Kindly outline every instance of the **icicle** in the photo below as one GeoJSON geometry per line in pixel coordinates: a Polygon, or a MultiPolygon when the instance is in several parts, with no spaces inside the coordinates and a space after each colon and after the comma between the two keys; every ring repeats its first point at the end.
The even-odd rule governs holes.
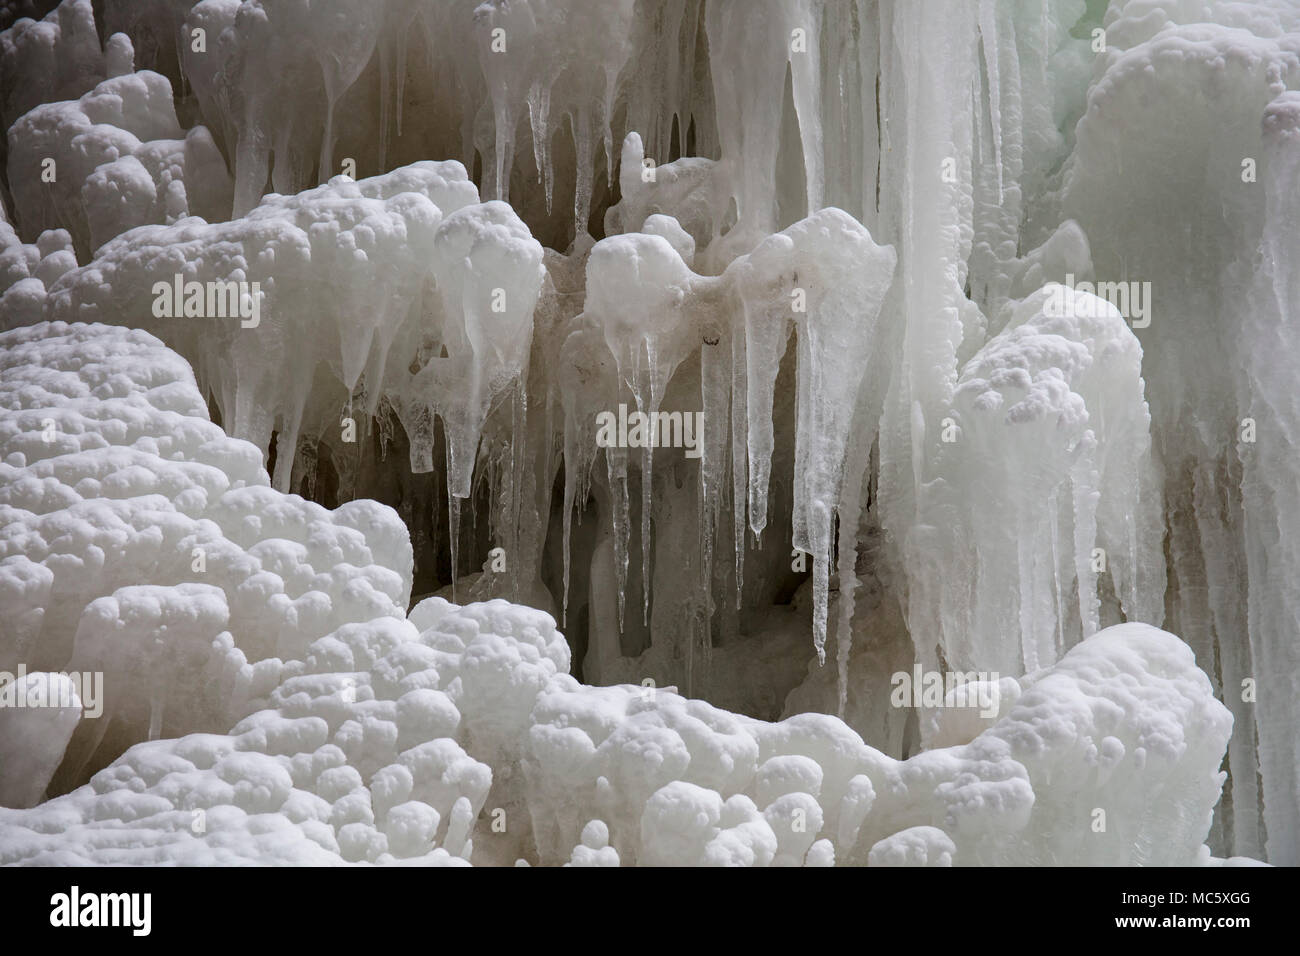
{"type": "Polygon", "coordinates": [[[488,202],[456,210],[440,224],[435,241],[433,270],[448,326],[444,329],[449,358],[433,361],[432,402],[438,409],[447,435],[449,479],[457,497],[469,497],[471,477],[484,424],[493,400],[525,375],[533,318],[544,272],[542,249],[510,207],[503,203],[488,202]]]}
{"type": "Polygon", "coordinates": [[[395,96],[395,116],[397,137],[401,137],[403,130],[404,94],[407,76],[408,64],[408,30],[402,29],[397,36],[396,73],[395,96]]]}
{"type": "MultiPolygon", "coordinates": [[[[838,547],[839,613],[836,635],[837,697],[837,715],[843,720],[847,709],[848,682],[852,645],[852,622],[855,608],[856,592],[860,584],[856,571],[859,535],[864,502],[863,488],[870,476],[870,461],[876,423],[856,421],[850,437],[845,460],[844,485],[838,509],[838,547]]],[[[867,415],[872,414],[872,409],[866,408],[867,415]]]]}
{"type": "Polygon", "coordinates": [[[938,667],[936,644],[942,644],[949,598],[932,565],[936,527],[921,518],[942,506],[932,498],[943,491],[937,448],[950,411],[959,368],[958,351],[967,335],[962,316],[971,308],[957,279],[969,254],[971,203],[968,181],[972,143],[970,105],[976,80],[975,5],[966,0],[939,0],[925,4],[895,1],[880,3],[879,113],[880,117],[879,232],[897,239],[900,266],[894,307],[902,318],[901,344],[896,353],[880,439],[880,493],[882,526],[902,548],[908,583],[905,616],[912,634],[936,635],[915,644],[923,666],[938,667]],[[935,172],[955,167],[957,182],[947,182],[935,172]],[[925,51],[943,48],[945,56],[931,60],[925,51]]]}
{"type": "Polygon", "coordinates": [[[511,578],[512,598],[517,602],[520,597],[521,574],[523,569],[521,540],[525,487],[525,471],[528,452],[527,413],[527,375],[526,370],[520,377],[517,389],[512,397],[512,413],[511,433],[508,438],[510,457],[510,499],[507,553],[516,557],[508,565],[511,578]]]}
{"type": "Polygon", "coordinates": [[[699,465],[699,534],[701,558],[700,599],[703,609],[703,629],[704,665],[707,678],[712,645],[711,626],[713,607],[714,555],[724,493],[724,483],[729,462],[730,406],[733,331],[728,323],[729,315],[720,307],[710,321],[705,322],[702,334],[701,369],[701,403],[705,433],[702,439],[702,453],[699,465]]]}
{"type": "Polygon", "coordinates": [[[614,534],[615,575],[618,594],[618,617],[619,633],[623,632],[624,626],[626,585],[629,560],[629,501],[627,483],[626,450],[606,447],[605,451],[609,486],[612,503],[612,519],[614,534]]]}
{"type": "Polygon", "coordinates": [[[494,166],[495,171],[488,189],[493,198],[502,201],[509,201],[509,186],[510,172],[513,166],[514,146],[514,128],[515,120],[513,112],[500,105],[494,112],[496,132],[495,145],[493,150],[494,166]]]}
{"type": "Polygon", "coordinates": [[[776,166],[782,121],[781,104],[787,70],[791,77],[796,117],[804,160],[805,195],[801,198],[810,213],[821,207],[824,181],[819,68],[821,23],[819,6],[805,0],[711,0],[704,8],[711,63],[728,63],[730,68],[712,70],[716,120],[723,158],[737,169],[732,189],[740,219],[727,241],[742,252],[775,228],[781,198],[772,187],[772,170],[776,166]]]}
{"type": "Polygon", "coordinates": [[[147,741],[160,740],[166,693],[170,683],[158,677],[151,682],[150,713],[147,735],[147,741]]]}
{"type": "Polygon", "coordinates": [[[277,457],[275,471],[272,477],[272,486],[283,493],[291,492],[291,482],[293,467],[298,454],[299,438],[307,402],[310,396],[311,380],[295,382],[286,407],[282,408],[280,416],[280,429],[277,441],[277,457]]]}
{"type": "Polygon", "coordinates": [[[988,80],[988,92],[993,144],[993,162],[996,172],[999,203],[1003,200],[1003,171],[1000,54],[995,0],[979,0],[979,24],[988,80]]]}
{"type": "MultiPolygon", "coordinates": [[[[68,779],[82,779],[89,764],[102,743],[114,715],[106,703],[102,714],[95,720],[84,742],[78,739],[82,735],[76,734],[69,743],[68,752],[61,769],[65,771],[68,779]]],[[[81,727],[86,726],[83,720],[81,727]]]]}
{"type": "MultiPolygon", "coordinates": [[[[379,155],[379,164],[381,169],[387,169],[387,153],[389,138],[389,130],[392,107],[391,90],[391,81],[392,65],[390,61],[391,54],[387,38],[379,44],[380,70],[379,96],[380,100],[378,145],[379,155]]],[[[321,166],[323,170],[328,167],[321,166]]]]}
{"type": "MultiPolygon", "coordinates": [[[[1092,550],[1097,540],[1097,488],[1099,477],[1095,464],[1095,441],[1089,441],[1086,448],[1081,448],[1079,458],[1071,471],[1073,549],[1073,567],[1076,584],[1082,638],[1088,638],[1099,630],[1099,599],[1097,595],[1097,575],[1093,568],[1092,550]]],[[[1056,653],[1058,658],[1068,649],[1063,635],[1060,631],[1056,653]]],[[[1130,555],[1130,567],[1136,567],[1136,555],[1130,555]]]]}
{"type": "Polygon", "coordinates": [[[651,509],[653,483],[653,450],[648,443],[642,450],[641,485],[641,532],[643,611],[643,622],[648,628],[650,617],[651,569],[650,565],[651,509]]]}
{"type": "MultiPolygon", "coordinates": [[[[821,119],[821,72],[820,55],[822,6],[812,4],[798,4],[788,23],[795,24],[787,32],[789,53],[788,58],[792,84],[792,96],[798,123],[804,163],[807,214],[812,214],[823,208],[825,184],[823,129],[821,119]],[[796,49],[797,35],[793,32],[800,29],[805,32],[805,52],[796,49]]],[[[782,6],[789,7],[788,0],[782,0],[782,6]]]]}
{"type": "Polygon", "coordinates": [[[448,497],[450,562],[452,583],[452,600],[455,604],[457,600],[456,590],[457,586],[459,562],[458,558],[460,534],[460,498],[454,494],[451,483],[451,471],[449,463],[447,492],[448,497]]]}
{"type": "Polygon", "coordinates": [[[554,174],[551,153],[550,99],[551,92],[549,85],[535,83],[529,94],[528,101],[531,131],[534,149],[534,158],[539,180],[544,185],[545,207],[548,216],[551,212],[553,198],[554,174]]]}
{"type": "Polygon", "coordinates": [[[306,24],[306,32],[322,74],[326,100],[325,119],[320,151],[319,182],[327,182],[336,172],[333,167],[334,129],[334,114],[339,99],[355,83],[370,60],[380,38],[380,29],[385,7],[379,3],[361,7],[338,0],[316,1],[312,6],[306,24]]]}
{"type": "MultiPolygon", "coordinates": [[[[1065,603],[1062,591],[1060,541],[1059,543],[1060,489],[1054,488],[1048,498],[1047,507],[1051,561],[1052,593],[1052,603],[1055,613],[1055,627],[1051,635],[1056,638],[1053,644],[1045,648],[1046,653],[1040,655],[1045,663],[1056,660],[1064,651],[1066,645],[1064,629],[1065,603]]],[[[1081,586],[1086,582],[1080,581],[1081,586]]]]}
{"type": "Polygon", "coordinates": [[[745,336],[734,330],[731,336],[731,419],[730,424],[731,442],[732,490],[735,563],[736,610],[743,608],[743,579],[745,544],[745,532],[747,525],[748,456],[747,451],[748,411],[747,361],[745,336]]]}
{"type": "Polygon", "coordinates": [[[742,291],[747,367],[747,394],[748,507],[750,528],[757,537],[767,525],[767,507],[773,439],[772,411],[776,378],[788,341],[791,322],[791,303],[778,298],[751,302],[742,291]]]}
{"type": "Polygon", "coordinates": [[[586,234],[592,193],[592,145],[589,115],[585,109],[580,109],[569,114],[571,129],[574,140],[576,160],[574,210],[575,235],[586,234]]]}
{"type": "Polygon", "coordinates": [[[581,465],[579,459],[579,447],[576,424],[572,413],[566,408],[564,431],[564,480],[563,503],[563,577],[562,626],[567,626],[567,610],[569,602],[572,548],[571,543],[571,536],[573,513],[576,506],[576,495],[581,465]]]}
{"type": "MultiPolygon", "coordinates": [[[[641,233],[609,237],[593,245],[587,264],[586,314],[599,322],[609,351],[614,358],[620,396],[623,385],[631,391],[646,431],[642,469],[642,569],[648,622],[650,531],[653,476],[650,432],[657,427],[655,417],[667,385],[678,365],[698,347],[698,333],[690,313],[695,286],[710,286],[711,280],[696,278],[679,252],[663,235],[641,233]]],[[[625,543],[616,534],[616,545],[625,543]]],[[[611,471],[611,487],[616,476],[611,471]]],[[[620,477],[626,483],[625,469],[620,477]]]]}
{"type": "MultiPolygon", "coordinates": [[[[617,403],[618,390],[613,358],[599,329],[587,326],[568,335],[560,348],[558,382],[564,417],[563,436],[564,478],[564,546],[565,584],[564,607],[568,605],[571,556],[571,537],[574,511],[585,507],[589,492],[591,471],[598,453],[596,441],[597,429],[595,419],[598,411],[617,403]]],[[[606,464],[612,503],[618,501],[613,463],[607,458],[606,464]]]]}
{"type": "Polygon", "coordinates": [[[572,497],[573,493],[567,463],[564,494],[563,535],[563,589],[561,627],[567,629],[567,611],[570,593],[572,547],[571,542],[572,512],[574,505],[572,497]]]}
{"type": "MultiPolygon", "coordinates": [[[[1033,582],[1037,563],[1040,559],[1036,549],[1037,539],[1031,520],[1027,520],[1026,508],[1016,508],[1016,520],[1014,537],[1016,553],[1016,580],[1018,591],[1014,605],[1018,614],[1018,627],[1020,650],[1020,665],[1026,673],[1032,673],[1048,662],[1040,660],[1036,639],[1038,631],[1034,614],[1035,608],[1035,597],[1033,582]]],[[[969,659],[978,659],[972,652],[969,659]]]]}

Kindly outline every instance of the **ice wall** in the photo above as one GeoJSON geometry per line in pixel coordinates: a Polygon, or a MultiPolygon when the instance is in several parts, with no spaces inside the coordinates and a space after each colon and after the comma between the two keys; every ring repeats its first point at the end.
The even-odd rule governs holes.
{"type": "MultiPolygon", "coordinates": [[[[1282,565],[1262,565],[1261,546],[1286,553],[1287,520],[1273,519],[1275,500],[1256,479],[1270,454],[1291,455],[1279,404],[1289,392],[1266,372],[1280,344],[1265,328],[1278,327],[1255,290],[1270,287],[1289,254],[1270,239],[1265,225],[1278,222],[1277,199],[1270,204],[1270,177],[1286,177],[1286,106],[1276,111],[1269,104],[1300,80],[1296,9],[1291,4],[1202,4],[1164,11],[1144,2],[1112,6],[1106,17],[1107,52],[1094,63],[1094,79],[1065,176],[1061,207],[1087,231],[1097,277],[1146,284],[1152,312],[1137,331],[1144,350],[1143,371],[1151,404],[1153,445],[1162,467],[1170,572],[1166,599],[1170,626],[1182,633],[1207,664],[1237,720],[1229,754],[1231,843],[1244,853],[1295,861],[1292,785],[1279,776],[1262,774],[1261,762],[1293,749],[1289,731],[1275,731],[1249,688],[1283,673],[1296,634],[1273,629],[1287,602],[1269,597],[1282,565]],[[1261,522],[1273,544],[1261,545],[1261,522]],[[1270,172],[1275,155],[1282,172],[1270,172]]],[[[1276,699],[1279,715],[1291,705],[1276,699]]]]}
{"type": "MultiPolygon", "coordinates": [[[[1297,643],[1300,621],[1294,590],[1287,586],[1300,559],[1295,540],[1298,486],[1292,473],[1298,410],[1287,357],[1296,332],[1293,314],[1300,288],[1296,267],[1300,214],[1296,193],[1300,187],[1300,95],[1288,91],[1270,102],[1264,114],[1265,209],[1261,240],[1262,259],[1248,295],[1243,337],[1249,344],[1246,371],[1239,379],[1238,402],[1247,417],[1263,425],[1267,433],[1258,442],[1237,444],[1242,471],[1242,512],[1246,562],[1250,585],[1247,609],[1253,675],[1270,705],[1258,713],[1259,766],[1269,859],[1291,862],[1297,860],[1289,823],[1300,814],[1296,789],[1286,782],[1297,778],[1297,754],[1293,731],[1297,718],[1297,643]]],[[[1224,671],[1225,698],[1235,676],[1224,671]]],[[[1247,816],[1246,828],[1253,822],[1254,813],[1247,816]]]]}

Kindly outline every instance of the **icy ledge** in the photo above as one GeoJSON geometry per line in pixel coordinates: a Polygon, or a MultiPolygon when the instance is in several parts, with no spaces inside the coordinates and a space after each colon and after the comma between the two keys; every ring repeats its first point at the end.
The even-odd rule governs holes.
{"type": "MultiPolygon", "coordinates": [[[[206,418],[191,372],[155,339],[137,330],[48,323],[0,335],[0,441],[4,443],[5,502],[0,504],[6,615],[0,641],[6,660],[39,661],[48,671],[72,659],[91,669],[95,651],[137,662],[106,675],[108,702],[121,715],[115,732],[139,741],[85,785],[27,810],[0,810],[0,863],[1216,864],[1203,844],[1225,775],[1218,770],[1233,720],[1178,637],[1140,623],[1109,627],[1074,647],[1055,665],[1016,680],[1003,678],[1001,714],[984,722],[955,709],[929,712],[930,739],[950,742],[900,762],[868,746],[837,717],[808,713],[773,724],[729,713],[666,689],[584,686],[569,676],[570,648],[549,614],[499,600],[460,608],[433,597],[400,616],[409,589],[409,543],[392,539],[399,525],[389,508],[358,501],[333,513],[270,489],[251,446],[224,437],[206,418]],[[192,730],[230,731],[153,739],[176,718],[174,702],[157,691],[206,658],[212,680],[186,691],[194,697],[183,718],[192,730]],[[205,537],[224,555],[217,578],[162,554],[205,537]],[[130,528],[146,516],[161,534],[149,542],[130,528]],[[245,496],[258,506],[236,515],[245,496]]],[[[0,763],[25,767],[47,780],[64,758],[63,746],[94,720],[64,708],[0,708],[0,763]]],[[[60,679],[29,675],[28,685],[55,686],[60,679]]]]}

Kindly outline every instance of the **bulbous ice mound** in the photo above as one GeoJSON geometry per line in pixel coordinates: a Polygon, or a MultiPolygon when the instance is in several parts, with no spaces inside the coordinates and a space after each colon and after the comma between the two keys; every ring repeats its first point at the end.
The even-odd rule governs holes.
{"type": "MultiPolygon", "coordinates": [[[[39,21],[27,19],[0,33],[0,90],[0,121],[6,129],[23,113],[43,103],[76,98],[105,78],[105,57],[100,48],[91,0],[64,0],[39,21]]],[[[15,12],[21,17],[27,12],[20,2],[15,12]]],[[[130,56],[124,65],[126,73],[131,71],[130,56]]],[[[7,16],[0,23],[7,27],[7,16]]],[[[119,35],[115,39],[126,40],[119,35]]]]}
{"type": "Polygon", "coordinates": [[[55,792],[69,788],[136,741],[200,729],[220,732],[261,702],[318,638],[343,623],[403,618],[410,595],[412,559],[406,528],[389,508],[365,500],[330,510],[271,490],[256,447],[228,437],[210,421],[187,363],[147,333],[103,326],[43,323],[0,335],[0,589],[6,611],[0,624],[0,670],[102,672],[107,683],[103,717],[81,722],[53,779],[55,792]]]}
{"type": "Polygon", "coordinates": [[[106,78],[77,100],[45,103],[22,115],[9,130],[8,172],[14,184],[14,205],[19,220],[32,232],[66,226],[82,259],[104,243],[130,227],[152,223],[169,223],[191,215],[214,219],[229,218],[233,188],[222,157],[209,131],[200,125],[185,132],[177,121],[169,80],[160,74],[143,71],[106,78]]]}
{"type": "MultiPolygon", "coordinates": [[[[664,688],[584,686],[569,675],[570,648],[549,614],[498,600],[461,607],[430,597],[403,616],[411,566],[405,531],[389,510],[361,500],[333,513],[270,489],[251,446],[224,436],[206,420],[186,364],[144,332],[47,322],[0,336],[0,446],[6,478],[0,512],[0,568],[7,608],[0,645],[4,663],[33,661],[24,689],[55,700],[59,676],[41,670],[102,671],[107,705],[100,717],[76,708],[0,708],[0,758],[33,768],[29,792],[70,761],[85,767],[88,747],[135,744],[86,784],[28,810],[0,810],[0,863],[505,863],[769,865],[1206,862],[1205,838],[1223,777],[1217,770],[1232,723],[1185,644],[1146,624],[1112,627],[1077,645],[1055,665],[1020,679],[996,720],[946,723],[949,745],[900,762],[872,749],[837,718],[807,713],[774,724],[739,716],[664,688]]],[[[3,790],[7,802],[26,806],[39,797],[12,785],[3,790]]]]}

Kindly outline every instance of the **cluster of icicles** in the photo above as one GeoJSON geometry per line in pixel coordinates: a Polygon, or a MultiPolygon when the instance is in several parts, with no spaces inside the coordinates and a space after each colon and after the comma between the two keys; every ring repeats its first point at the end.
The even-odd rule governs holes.
{"type": "MultiPolygon", "coordinates": [[[[98,259],[128,270],[145,243],[164,253],[190,240],[189,261],[209,265],[213,248],[238,244],[241,265],[264,220],[292,217],[311,245],[299,279],[278,255],[269,307],[281,356],[315,352],[315,361],[266,362],[267,340],[205,329],[166,335],[196,359],[234,433],[279,450],[275,484],[288,491],[302,447],[337,446],[334,408],[401,420],[415,472],[433,471],[438,419],[444,433],[453,576],[462,500],[470,497],[476,460],[491,489],[494,534],[513,559],[512,581],[533,573],[546,529],[554,447],[563,435],[565,595],[568,604],[570,519],[589,497],[598,415],[625,402],[655,416],[677,371],[700,382],[679,412],[704,411],[696,513],[699,559],[686,600],[698,607],[688,653],[711,644],[713,557],[723,499],[730,496],[737,604],[743,601],[744,554],[767,528],[773,446],[791,440],[790,546],[812,557],[814,647],[824,657],[832,565],[839,564],[846,663],[858,535],[835,530],[859,527],[870,479],[879,480],[879,519],[895,536],[909,574],[918,654],[1013,671],[1048,662],[1099,625],[1090,549],[1105,537],[1125,614],[1145,620],[1161,607],[1138,580],[1162,572],[1163,555],[1121,531],[1155,501],[1142,493],[1147,418],[1139,379],[1131,373],[1108,428],[1138,443],[1107,471],[1102,427],[1077,414],[1049,440],[1060,458],[1030,469],[1042,435],[990,429],[983,449],[974,408],[962,419],[958,373],[1057,264],[1089,271],[1087,242],[1067,222],[1034,257],[999,259],[1019,224],[1022,183],[1064,152],[1063,138],[1035,106],[1055,48],[1068,40],[1068,11],[1046,2],[1042,22],[1014,26],[995,3],[972,5],[940,28],[903,4],[734,2],[601,3],[590,20],[561,3],[453,4],[395,0],[365,6],[208,3],[169,12],[110,4],[109,28],[175,42],[178,66],[234,166],[234,221],[213,235],[161,233],[106,245],[98,259]],[[509,206],[473,203],[454,164],[439,164],[434,188],[407,167],[389,175],[300,192],[312,170],[325,181],[364,130],[380,149],[351,163],[383,167],[402,130],[416,26],[424,29],[429,84],[455,90],[422,125],[460,103],[460,151],[468,168],[480,157],[485,196],[508,201],[512,179],[542,183],[549,214],[555,189],[557,117],[569,120],[575,241],[565,257],[544,250],[509,206]],[[620,201],[605,214],[608,238],[592,245],[587,228],[600,137],[608,180],[617,125],[628,129],[618,167],[620,201]],[[774,435],[777,378],[794,331],[795,413],[791,434],[774,435]],[[378,59],[379,109],[345,129],[334,117],[378,59]],[[1034,550],[1050,540],[1051,561],[975,547],[980,518],[1034,550]],[[690,126],[702,157],[657,164],[647,153],[690,126]],[[1000,578],[997,609],[969,599],[970,578],[1000,578]],[[914,59],[924,40],[950,46],[936,75],[914,59]],[[423,189],[436,211],[393,207],[410,188],[423,189]],[[927,567],[936,560],[985,566],[990,574],[952,574],[927,567]],[[943,421],[970,433],[957,450],[939,443],[943,421]],[[326,397],[315,366],[332,365],[342,391],[326,397]],[[220,40],[200,51],[183,41],[198,27],[220,40]],[[933,521],[942,507],[969,509],[971,521],[933,521]],[[1004,491],[1008,507],[988,510],[980,498],[1004,491]],[[334,316],[338,336],[321,336],[322,313],[334,316]],[[1003,64],[1014,62],[1020,82],[1003,82],[1003,64]],[[965,489],[942,476],[965,469],[965,489]],[[260,199],[268,179],[283,198],[260,199]]],[[[621,631],[630,550],[629,460],[653,475],[654,448],[605,452],[621,631]]],[[[642,618],[650,623],[653,480],[639,480],[642,618]]],[[[1023,381],[1004,376],[988,389],[1016,390],[1053,371],[1011,344],[1023,381]]],[[[1053,394],[1028,417],[1056,421],[1069,403],[1053,394]]],[[[1093,352],[1112,347],[1113,326],[1082,343],[1093,352]]],[[[1031,322],[1015,336],[1051,335],[1031,322]]],[[[75,291],[60,314],[83,308],[75,291]]]]}

